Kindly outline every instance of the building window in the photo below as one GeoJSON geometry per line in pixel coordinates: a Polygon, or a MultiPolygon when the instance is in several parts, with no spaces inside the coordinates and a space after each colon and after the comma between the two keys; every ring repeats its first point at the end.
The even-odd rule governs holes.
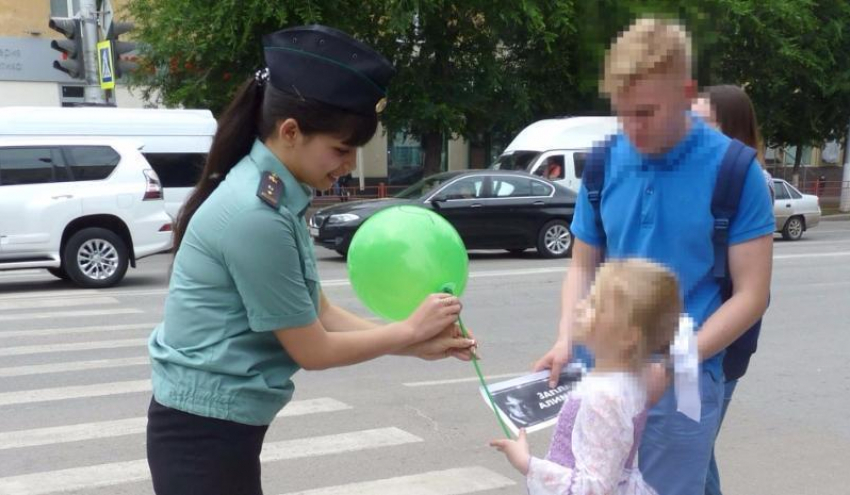
{"type": "Polygon", "coordinates": [[[62,107],[69,107],[80,106],[85,102],[84,95],[85,90],[84,86],[66,85],[60,85],[60,103],[62,107]]]}
{"type": "Polygon", "coordinates": [[[402,132],[389,133],[388,138],[388,181],[390,185],[407,185],[415,183],[422,178],[424,161],[424,156],[420,141],[413,136],[402,132]]]}

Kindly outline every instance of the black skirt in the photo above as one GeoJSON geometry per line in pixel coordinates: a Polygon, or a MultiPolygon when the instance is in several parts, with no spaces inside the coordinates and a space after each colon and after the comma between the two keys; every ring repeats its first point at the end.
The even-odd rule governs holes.
{"type": "Polygon", "coordinates": [[[152,477],[154,490],[157,495],[262,495],[260,455],[265,434],[269,426],[255,426],[195,415],[166,407],[152,399],[148,413],[147,438],[147,457],[152,477]]]}

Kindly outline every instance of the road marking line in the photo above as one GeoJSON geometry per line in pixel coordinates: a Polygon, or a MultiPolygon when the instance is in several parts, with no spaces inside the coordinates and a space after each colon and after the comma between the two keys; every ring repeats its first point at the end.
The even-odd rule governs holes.
{"type": "Polygon", "coordinates": [[[838,252],[824,253],[817,253],[795,254],[779,255],[775,255],[773,259],[776,260],[799,259],[804,258],[812,258],[835,257],[839,257],[850,256],[850,251],[836,251],[838,252]]]}
{"type": "Polygon", "coordinates": [[[141,357],[97,360],[46,364],[40,365],[32,365],[0,368],[0,377],[14,377],[80,371],[115,368],[133,366],[148,365],[150,361],[149,356],[141,357]]]}
{"type": "Polygon", "coordinates": [[[379,495],[392,494],[417,495],[462,495],[517,485],[514,481],[485,468],[476,466],[428,472],[414,475],[382,479],[290,493],[285,495],[379,495]]]}
{"type": "Polygon", "coordinates": [[[0,339],[16,337],[28,337],[47,336],[68,335],[92,333],[131,330],[145,330],[152,331],[160,322],[153,322],[151,323],[129,324],[119,324],[81,327],[44,329],[26,330],[0,331],[0,339]]]}
{"type": "Polygon", "coordinates": [[[139,314],[144,312],[142,310],[130,308],[121,308],[123,309],[101,310],[86,310],[44,313],[45,312],[21,314],[0,315],[0,321],[28,320],[45,319],[70,318],[115,315],[139,314]]]}
{"type": "Polygon", "coordinates": [[[44,344],[12,347],[0,348],[0,356],[11,356],[35,354],[65,352],[85,350],[112,349],[125,347],[146,346],[148,338],[137,338],[135,339],[126,339],[102,341],[54,344],[44,344]]]}
{"type": "MultiPolygon", "coordinates": [[[[0,432],[0,450],[56,444],[88,440],[110,438],[145,433],[147,422],[146,416],[126,419],[33,429],[4,432],[0,432]]],[[[319,398],[290,402],[276,417],[293,417],[332,412],[352,409],[351,406],[331,398],[319,398]]]]}
{"type": "MultiPolygon", "coordinates": [[[[42,495],[111,486],[149,479],[149,468],[146,459],[103,464],[0,478],[0,493],[7,495],[42,495]]],[[[360,451],[423,442],[421,438],[394,427],[359,431],[340,434],[266,443],[261,456],[262,462],[270,462],[360,451]]]]}
{"type": "Polygon", "coordinates": [[[0,406],[25,404],[83,398],[99,397],[151,391],[151,384],[150,379],[133,381],[117,382],[77,386],[69,386],[0,393],[0,406]]]}
{"type": "MultiPolygon", "coordinates": [[[[468,377],[465,378],[424,381],[403,383],[403,386],[410,387],[417,387],[454,384],[462,383],[475,382],[479,381],[477,377],[468,377]]],[[[490,380],[506,378],[512,378],[531,373],[529,372],[524,372],[520,373],[513,373],[485,376],[485,380],[490,381],[490,380]]]]}
{"type": "Polygon", "coordinates": [[[13,300],[49,297],[53,298],[64,297],[88,297],[105,295],[96,289],[85,290],[79,289],[74,290],[52,290],[24,292],[16,292],[0,295],[0,300],[13,300]]]}
{"type": "Polygon", "coordinates": [[[64,307],[87,306],[106,305],[119,304],[118,300],[112,297],[108,297],[98,296],[99,297],[81,298],[65,298],[43,299],[34,299],[14,300],[0,301],[0,311],[9,311],[29,309],[60,308],[64,307]]]}

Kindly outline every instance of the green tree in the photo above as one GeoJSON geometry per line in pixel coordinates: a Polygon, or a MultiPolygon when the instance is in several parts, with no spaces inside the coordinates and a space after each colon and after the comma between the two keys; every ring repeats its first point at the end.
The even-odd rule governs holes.
{"type": "Polygon", "coordinates": [[[601,108],[593,99],[605,50],[617,33],[626,28],[635,16],[652,13],[680,19],[690,32],[694,42],[695,70],[698,81],[703,85],[720,84],[737,84],[745,87],[754,102],[765,140],[771,146],[796,146],[794,176],[798,176],[803,146],[821,145],[825,140],[842,137],[847,127],[850,102],[850,2],[846,0],[578,0],[576,6],[578,32],[575,57],[586,62],[578,65],[579,105],[601,108]]]}
{"type": "Polygon", "coordinates": [[[195,108],[210,108],[216,115],[223,109],[239,84],[261,66],[261,36],[283,26],[314,22],[322,18],[324,12],[311,2],[271,2],[264,0],[219,0],[212,2],[201,0],[129,0],[128,10],[136,22],[135,35],[140,43],[141,68],[134,74],[133,83],[144,90],[146,98],[158,93],[166,106],[183,106],[195,108]]]}
{"type": "Polygon", "coordinates": [[[754,102],[766,142],[773,146],[796,146],[794,181],[798,181],[803,146],[821,145],[825,140],[842,137],[848,125],[850,98],[850,2],[843,0],[814,1],[810,0],[744,1],[726,1],[729,8],[724,20],[717,27],[720,37],[712,70],[714,81],[740,84],[746,88],[754,102]]]}
{"type": "Polygon", "coordinates": [[[261,34],[292,25],[320,22],[342,29],[373,45],[393,62],[399,71],[390,88],[390,104],[382,118],[388,129],[403,131],[421,138],[425,152],[427,173],[438,171],[444,136],[463,136],[474,141],[493,134],[509,135],[539,115],[561,113],[574,99],[569,45],[573,37],[572,1],[566,0],[434,0],[426,1],[380,0],[365,1],[337,0],[319,2],[246,0],[224,0],[212,3],[199,0],[130,0],[130,9],[139,26],[137,35],[147,48],[142,51],[146,70],[140,71],[136,83],[162,95],[165,104],[212,108],[217,113],[225,105],[237,84],[261,65],[259,46],[261,34]]]}

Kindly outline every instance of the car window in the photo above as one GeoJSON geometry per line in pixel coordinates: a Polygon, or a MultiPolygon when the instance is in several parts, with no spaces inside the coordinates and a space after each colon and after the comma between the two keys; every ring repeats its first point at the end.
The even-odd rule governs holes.
{"type": "Polygon", "coordinates": [[[551,195],[554,189],[554,187],[541,181],[536,181],[532,180],[531,183],[531,196],[538,197],[547,197],[551,195]]]}
{"type": "Polygon", "coordinates": [[[580,179],[583,175],[583,172],[587,158],[589,154],[588,152],[575,152],[573,155],[575,177],[580,179]]]}
{"type": "Polygon", "coordinates": [[[142,153],[159,177],[163,187],[194,187],[197,183],[204,166],[206,158],[206,154],[202,153],[142,153]]]}
{"type": "Polygon", "coordinates": [[[775,200],[786,200],[791,198],[783,182],[775,182],[775,200]]]}
{"type": "Polygon", "coordinates": [[[436,191],[439,187],[453,178],[453,175],[441,174],[437,174],[423,179],[397,194],[395,196],[396,198],[403,199],[416,199],[424,197],[436,191]]]}
{"type": "Polygon", "coordinates": [[[790,185],[786,185],[787,189],[790,194],[791,198],[796,199],[802,199],[802,194],[793,186],[789,184],[790,185]]]}
{"type": "Polygon", "coordinates": [[[38,184],[69,181],[69,177],[65,166],[58,148],[50,147],[16,147],[12,148],[0,148],[0,185],[13,185],[38,184]]]}
{"type": "Polygon", "coordinates": [[[75,181],[86,181],[101,180],[107,178],[113,171],[120,161],[120,155],[112,148],[108,146],[69,146],[63,148],[68,166],[70,167],[72,176],[75,181]]]}
{"type": "Polygon", "coordinates": [[[540,152],[534,151],[517,151],[512,153],[502,155],[492,164],[490,168],[496,170],[515,170],[524,171],[528,169],[529,165],[533,163],[540,154],[540,152]]]}
{"type": "Polygon", "coordinates": [[[536,180],[523,177],[509,177],[503,176],[493,178],[493,196],[498,198],[517,197],[529,197],[534,196],[532,189],[532,183],[537,182],[536,180]]]}
{"type": "Polygon", "coordinates": [[[564,179],[564,154],[554,154],[556,155],[551,155],[545,158],[539,167],[534,172],[535,175],[555,181],[556,180],[564,179]]]}
{"type": "Polygon", "coordinates": [[[437,197],[442,200],[480,199],[484,194],[484,177],[467,177],[459,180],[447,186],[438,193],[437,197]]]}

